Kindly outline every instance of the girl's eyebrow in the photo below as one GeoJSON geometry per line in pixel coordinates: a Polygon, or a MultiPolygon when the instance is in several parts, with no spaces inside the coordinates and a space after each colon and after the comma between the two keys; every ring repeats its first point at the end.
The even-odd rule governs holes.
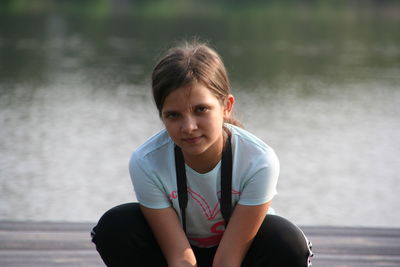
{"type": "Polygon", "coordinates": [[[199,103],[192,106],[193,108],[202,107],[210,107],[213,105],[205,102],[203,103],[199,103]]]}
{"type": "Polygon", "coordinates": [[[179,111],[173,110],[166,110],[161,112],[163,113],[161,114],[166,114],[179,113],[179,111]]]}
{"type": "MultiPolygon", "coordinates": [[[[212,106],[208,103],[204,103],[206,102],[202,103],[199,103],[192,106],[191,105],[191,109],[194,109],[200,107],[210,107],[212,106]]],[[[174,109],[168,109],[170,110],[166,110],[162,111],[162,114],[181,113],[179,112],[181,111],[174,109]]]]}
{"type": "Polygon", "coordinates": [[[206,104],[199,104],[194,106],[193,105],[192,110],[195,111],[200,108],[211,109],[211,106],[206,104]]]}
{"type": "Polygon", "coordinates": [[[192,106],[195,106],[193,107],[204,106],[210,106],[210,104],[205,102],[203,103],[198,103],[192,106]]]}

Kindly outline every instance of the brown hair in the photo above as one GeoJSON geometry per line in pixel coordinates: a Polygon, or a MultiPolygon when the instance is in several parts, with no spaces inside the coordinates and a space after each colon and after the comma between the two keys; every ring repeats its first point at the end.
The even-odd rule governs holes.
{"type": "MultiPolygon", "coordinates": [[[[216,51],[205,44],[196,42],[188,43],[186,42],[169,50],[164,57],[162,57],[155,67],[152,74],[152,90],[154,99],[160,116],[163,105],[166,98],[172,91],[183,87],[192,85],[196,83],[200,83],[206,87],[223,103],[226,98],[230,93],[230,84],[226,70],[222,60],[216,51]]],[[[241,126],[241,123],[231,116],[226,122],[236,125],[241,126]]]]}

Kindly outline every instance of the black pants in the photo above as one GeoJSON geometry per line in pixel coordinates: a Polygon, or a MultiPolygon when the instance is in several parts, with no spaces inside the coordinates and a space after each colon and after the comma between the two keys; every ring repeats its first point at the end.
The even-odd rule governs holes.
{"type": "MultiPolygon", "coordinates": [[[[128,203],[113,208],[105,213],[94,228],[92,232],[92,241],[96,244],[96,248],[106,265],[111,267],[134,266],[151,266],[158,267],[167,266],[166,261],[158,244],[137,203],[128,203]]],[[[310,242],[308,242],[302,231],[296,226],[287,220],[281,217],[273,215],[267,215],[245,257],[242,266],[249,267],[261,267],[265,266],[278,267],[300,267],[311,266],[310,259],[312,255],[310,242]]],[[[217,247],[209,248],[203,248],[193,247],[199,267],[211,267],[214,255],[216,251],[217,247]]]]}

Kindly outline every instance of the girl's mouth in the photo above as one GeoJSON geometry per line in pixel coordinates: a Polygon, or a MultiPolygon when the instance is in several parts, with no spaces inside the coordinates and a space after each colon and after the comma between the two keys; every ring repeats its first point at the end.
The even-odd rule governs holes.
{"type": "Polygon", "coordinates": [[[188,143],[193,144],[199,142],[199,140],[203,137],[201,136],[196,136],[198,137],[184,138],[183,140],[188,143]]]}

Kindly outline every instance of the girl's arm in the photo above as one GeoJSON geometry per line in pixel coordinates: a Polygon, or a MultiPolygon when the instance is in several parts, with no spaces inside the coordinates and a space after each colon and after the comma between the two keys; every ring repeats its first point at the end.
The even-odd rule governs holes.
{"type": "Polygon", "coordinates": [[[182,228],[178,217],[174,209],[171,207],[163,209],[152,209],[140,206],[143,213],[149,224],[168,263],[168,266],[174,267],[189,266],[191,267],[196,266],[196,259],[186,236],[182,228]]]}
{"type": "Polygon", "coordinates": [[[229,221],[227,228],[224,233],[214,258],[213,267],[223,267],[227,266],[232,267],[240,267],[243,260],[250,246],[262,223],[265,217],[271,202],[271,201],[264,204],[255,206],[246,206],[238,204],[234,209],[234,211],[229,221]]]}

